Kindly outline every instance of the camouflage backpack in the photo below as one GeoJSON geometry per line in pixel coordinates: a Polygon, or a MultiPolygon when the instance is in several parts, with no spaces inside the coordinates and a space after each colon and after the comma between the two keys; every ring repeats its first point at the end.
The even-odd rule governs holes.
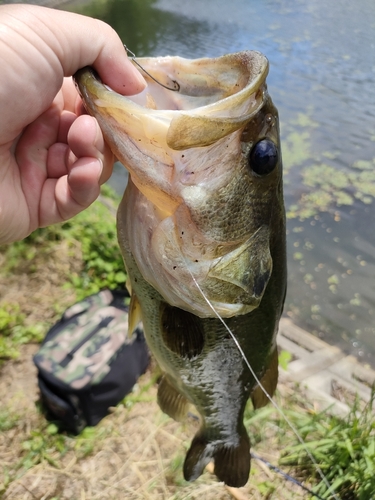
{"type": "Polygon", "coordinates": [[[142,330],[138,328],[130,339],[128,335],[128,307],[124,304],[128,294],[124,291],[102,290],[67,309],[60,320],[48,332],[40,348],[33,358],[38,371],[38,380],[43,406],[49,417],[58,421],[63,429],[78,433],[87,425],[96,425],[108,412],[109,407],[117,404],[132,388],[140,375],[145,372],[149,361],[149,357],[142,330]]]}

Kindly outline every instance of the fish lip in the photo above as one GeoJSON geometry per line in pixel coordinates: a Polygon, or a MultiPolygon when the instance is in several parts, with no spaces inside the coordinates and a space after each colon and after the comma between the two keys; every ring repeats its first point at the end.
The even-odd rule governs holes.
{"type": "MultiPolygon", "coordinates": [[[[265,80],[268,74],[269,64],[267,58],[258,51],[244,51],[217,58],[189,59],[165,57],[153,58],[140,58],[136,61],[145,66],[147,61],[152,61],[156,64],[163,61],[175,59],[182,64],[195,64],[210,65],[213,60],[217,62],[217,78],[219,82],[219,75],[227,65],[230,70],[230,60],[247,70],[247,81],[239,91],[204,105],[200,105],[189,109],[151,109],[134,102],[130,96],[123,96],[102,83],[97,73],[90,67],[81,68],[73,77],[78,91],[82,98],[88,112],[95,116],[101,113],[105,107],[115,105],[130,115],[136,121],[140,115],[145,120],[163,122],[165,126],[166,142],[169,147],[174,150],[180,150],[209,145],[244,126],[259,110],[263,105],[265,98],[265,80]],[[211,128],[211,135],[202,134],[202,124],[207,129],[211,128]],[[250,96],[254,96],[255,101],[249,106],[250,96]],[[251,73],[254,65],[254,73],[251,73]]],[[[179,92],[168,91],[174,94],[179,92]]]]}
{"type": "Polygon", "coordinates": [[[76,89],[85,104],[85,98],[88,94],[87,90],[87,85],[90,79],[93,79],[104,86],[98,74],[94,68],[90,66],[85,66],[77,71],[73,76],[73,81],[75,85],[76,89]]]}
{"type": "MultiPolygon", "coordinates": [[[[146,61],[162,61],[170,59],[176,59],[180,61],[186,61],[187,64],[197,62],[201,62],[219,61],[226,58],[230,61],[232,60],[243,60],[248,63],[243,65],[249,67],[253,59],[257,61],[258,67],[255,75],[251,75],[246,85],[239,91],[212,103],[194,108],[191,113],[185,110],[185,113],[190,114],[201,113],[205,115],[219,103],[229,103],[240,98],[245,100],[250,95],[257,92],[266,79],[269,69],[269,63],[267,57],[259,51],[251,50],[244,51],[230,54],[215,58],[187,59],[179,57],[173,57],[169,56],[163,57],[147,57],[137,58],[137,62],[146,65],[146,61]]],[[[101,85],[108,93],[112,93],[123,99],[125,103],[129,102],[134,104],[130,97],[118,93],[103,83],[99,75],[93,67],[89,66],[85,66],[77,71],[73,76],[74,81],[78,91],[82,96],[85,87],[87,87],[88,79],[94,79],[98,85],[101,85]]],[[[143,106],[135,104],[143,110],[143,106]]],[[[151,81],[145,74],[146,80],[151,81]]],[[[157,111],[163,111],[159,107],[157,111]]],[[[153,109],[147,109],[152,113],[153,109]]],[[[171,89],[171,92],[178,92],[171,89]]]]}

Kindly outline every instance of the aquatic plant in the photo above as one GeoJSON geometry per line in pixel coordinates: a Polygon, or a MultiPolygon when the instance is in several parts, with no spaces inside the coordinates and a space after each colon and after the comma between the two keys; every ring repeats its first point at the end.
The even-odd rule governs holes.
{"type": "Polygon", "coordinates": [[[375,199],[375,158],[365,160],[360,158],[349,164],[346,159],[341,159],[340,164],[336,163],[340,159],[341,153],[337,151],[317,151],[313,146],[314,131],[319,125],[310,118],[314,110],[308,109],[306,113],[298,113],[296,118],[283,126],[282,147],[285,181],[286,186],[293,186],[292,202],[287,207],[287,217],[291,219],[297,218],[303,220],[313,217],[320,212],[333,212],[339,207],[352,206],[357,200],[366,204],[372,203],[375,199]]]}

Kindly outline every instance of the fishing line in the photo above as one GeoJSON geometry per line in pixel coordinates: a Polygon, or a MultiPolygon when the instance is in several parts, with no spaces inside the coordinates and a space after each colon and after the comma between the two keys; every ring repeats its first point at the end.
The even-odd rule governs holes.
{"type": "Polygon", "coordinates": [[[276,466],[273,465],[266,460],[255,453],[251,451],[250,453],[251,457],[264,463],[268,468],[281,475],[287,480],[295,484],[305,491],[312,495],[312,496],[317,498],[319,500],[325,500],[324,498],[319,495],[315,493],[310,489],[305,486],[299,481],[293,477],[286,473],[276,466]]]}
{"type": "MultiPolygon", "coordinates": [[[[261,383],[258,377],[257,377],[236,337],[206,296],[189,267],[185,256],[181,254],[181,255],[185,261],[186,268],[193,280],[196,286],[204,299],[217,318],[218,318],[232,338],[242,357],[250,371],[256,382],[269,400],[282,417],[293,432],[309,457],[320,477],[327,487],[329,491],[332,487],[319,466],[312,454],[307,447],[303,439],[300,435],[295,427],[280,407],[268,393],[261,383]]],[[[335,500],[340,500],[334,491],[331,491],[335,500]]]]}
{"type": "Polygon", "coordinates": [[[145,73],[154,81],[161,86],[168,90],[174,91],[177,92],[180,90],[180,86],[178,82],[174,80],[172,80],[173,84],[174,84],[174,88],[169,87],[159,81],[154,77],[139,64],[136,60],[136,56],[124,43],[124,47],[127,53],[129,53],[133,62],[145,73]]]}

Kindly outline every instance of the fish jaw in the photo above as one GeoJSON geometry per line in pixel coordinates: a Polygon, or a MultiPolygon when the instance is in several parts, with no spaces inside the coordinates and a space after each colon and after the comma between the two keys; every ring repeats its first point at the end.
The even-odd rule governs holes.
{"type": "Polygon", "coordinates": [[[106,141],[117,158],[127,166],[135,166],[130,171],[132,179],[139,189],[154,204],[166,213],[172,213],[181,202],[173,194],[170,189],[171,177],[173,173],[173,161],[169,154],[166,138],[167,131],[172,118],[171,113],[165,110],[158,111],[145,108],[133,102],[128,98],[114,92],[110,90],[101,83],[93,69],[87,67],[77,72],[74,78],[86,109],[97,119],[106,141]],[[142,142],[142,147],[139,146],[138,142],[142,142]]]}
{"type": "Polygon", "coordinates": [[[175,206],[182,199],[173,189],[173,181],[177,151],[210,145],[244,126],[263,104],[261,89],[268,73],[268,60],[257,51],[246,51],[213,59],[206,58],[193,60],[176,57],[141,58],[137,61],[165,86],[178,79],[180,90],[177,94],[166,90],[145,75],[148,86],[142,93],[132,97],[120,95],[102,84],[93,69],[88,67],[79,70],[74,76],[75,83],[88,112],[97,118],[106,140],[114,154],[128,169],[139,190],[161,210],[165,212],[170,203],[175,206]]]}

